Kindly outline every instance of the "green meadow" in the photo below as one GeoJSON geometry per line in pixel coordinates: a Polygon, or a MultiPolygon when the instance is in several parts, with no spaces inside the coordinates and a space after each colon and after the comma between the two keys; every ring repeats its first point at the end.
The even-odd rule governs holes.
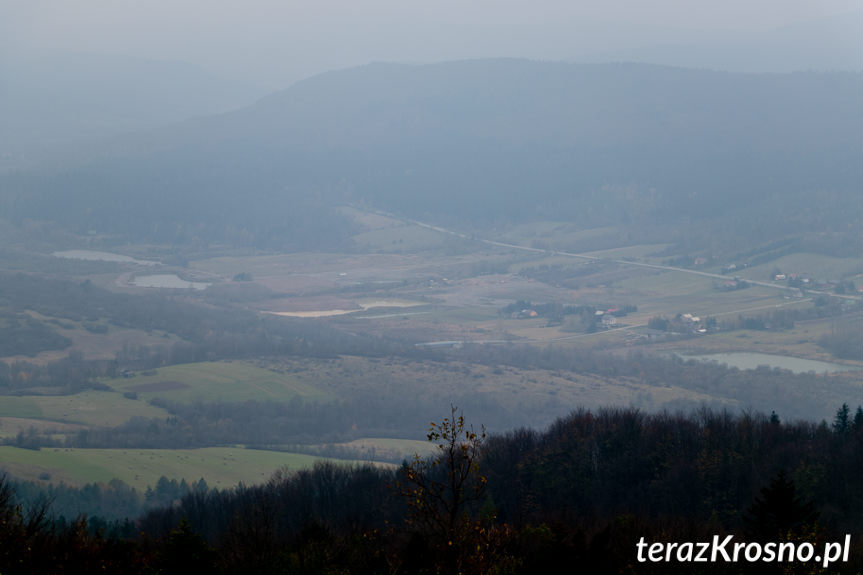
{"type": "Polygon", "coordinates": [[[72,395],[42,396],[0,396],[0,417],[26,418],[87,425],[93,427],[107,427],[121,425],[133,417],[163,418],[168,415],[166,411],[142,401],[130,400],[115,392],[107,391],[88,390],[72,395]]]}
{"type": "Polygon", "coordinates": [[[139,489],[154,485],[162,475],[170,479],[196,481],[203,477],[211,487],[228,488],[240,483],[255,484],[265,482],[278,469],[298,470],[311,467],[322,458],[310,455],[249,449],[241,447],[222,447],[191,449],[98,449],[46,448],[31,450],[3,445],[0,449],[0,466],[16,478],[37,481],[64,482],[78,485],[94,482],[108,482],[113,478],[117,478],[139,489]]]}
{"type": "Polygon", "coordinates": [[[295,376],[241,361],[221,361],[173,365],[148,372],[136,374],[132,377],[121,377],[102,381],[118,391],[137,394],[138,398],[145,400],[158,397],[178,402],[200,402],[288,401],[296,397],[308,400],[321,401],[332,399],[331,395],[308,383],[299,381],[295,376]]]}

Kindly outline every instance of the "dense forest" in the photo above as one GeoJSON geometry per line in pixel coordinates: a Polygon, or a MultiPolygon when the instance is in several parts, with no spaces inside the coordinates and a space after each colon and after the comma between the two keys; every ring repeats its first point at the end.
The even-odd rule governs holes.
{"type": "Polygon", "coordinates": [[[437,446],[437,456],[406,461],[397,470],[324,464],[295,474],[277,473],[268,484],[217,491],[202,484],[180,486],[163,481],[147,500],[178,496],[169,506],[153,509],[133,522],[109,523],[55,515],[43,500],[17,502],[7,479],[0,490],[3,523],[1,567],[7,573],[66,572],[102,568],[118,573],[173,572],[193,568],[216,572],[321,573],[538,573],[566,564],[594,572],[649,573],[688,572],[817,572],[820,566],[810,563],[717,563],[694,569],[692,563],[639,563],[636,554],[637,541],[704,541],[731,534],[739,541],[812,543],[816,547],[852,534],[851,561],[832,565],[829,572],[857,572],[860,568],[861,493],[860,458],[863,435],[863,410],[841,406],[831,423],[782,422],[777,415],[701,410],[696,412],[648,414],[630,409],[578,410],[541,432],[525,428],[490,436],[467,422],[458,410],[429,428],[429,440],[437,446]]]}

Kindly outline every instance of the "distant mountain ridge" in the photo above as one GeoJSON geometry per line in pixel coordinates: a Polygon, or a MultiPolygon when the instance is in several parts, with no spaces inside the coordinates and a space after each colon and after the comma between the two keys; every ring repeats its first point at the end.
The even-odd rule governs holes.
{"type": "Polygon", "coordinates": [[[17,180],[20,216],[58,218],[72,224],[87,210],[87,226],[110,230],[113,210],[132,210],[156,222],[207,225],[215,216],[220,225],[250,226],[294,205],[313,203],[322,208],[351,200],[413,215],[486,220],[549,217],[603,221],[713,217],[733,209],[768,209],[776,202],[795,207],[817,189],[844,199],[857,197],[863,177],[863,73],[735,74],[637,64],[584,65],[502,59],[451,62],[429,65],[376,64],[317,75],[241,110],[193,120],[116,142],[110,153],[65,177],[66,210],[58,214],[47,203],[59,191],[43,178],[37,187],[26,177],[17,180]]]}

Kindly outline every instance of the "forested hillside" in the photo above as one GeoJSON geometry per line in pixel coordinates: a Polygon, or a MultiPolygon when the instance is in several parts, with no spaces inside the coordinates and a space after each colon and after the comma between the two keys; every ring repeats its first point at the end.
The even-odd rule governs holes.
{"type": "Polygon", "coordinates": [[[318,75],[237,112],[184,122],[173,127],[115,141],[106,152],[77,167],[58,171],[47,168],[4,175],[2,201],[9,218],[52,220],[77,231],[175,243],[226,242],[264,247],[337,245],[351,228],[331,207],[346,203],[361,203],[414,216],[468,223],[519,222],[539,217],[628,226],[633,233],[655,231],[673,222],[682,237],[693,220],[731,238],[742,235],[755,242],[798,231],[836,231],[859,215],[863,119],[856,113],[863,96],[863,76],[854,73],[736,74],[631,64],[581,65],[510,60],[479,60],[419,66],[377,64],[318,75]]]}
{"type": "MultiPolygon", "coordinates": [[[[265,485],[217,491],[198,484],[174,504],[141,517],[135,524],[114,524],[107,539],[88,531],[83,522],[52,521],[45,508],[28,501],[23,515],[15,511],[8,485],[0,492],[5,518],[2,528],[6,546],[0,567],[24,566],[24,571],[50,572],[73,558],[119,572],[174,571],[185,566],[219,572],[320,573],[336,571],[350,573],[537,573],[568,563],[593,572],[649,573],[688,572],[752,573],[819,568],[810,563],[639,563],[636,553],[637,541],[703,541],[731,535],[738,541],[810,543],[819,546],[852,533],[851,561],[830,566],[851,574],[860,568],[860,459],[863,436],[863,411],[841,406],[831,424],[785,423],[776,416],[751,413],[738,416],[704,409],[688,414],[648,414],[622,409],[575,412],[541,432],[525,428],[488,437],[456,412],[430,427],[429,437],[440,460],[416,458],[393,471],[369,467],[350,468],[327,464],[295,474],[278,473],[265,485]]],[[[158,494],[172,492],[160,483],[158,494]]]]}

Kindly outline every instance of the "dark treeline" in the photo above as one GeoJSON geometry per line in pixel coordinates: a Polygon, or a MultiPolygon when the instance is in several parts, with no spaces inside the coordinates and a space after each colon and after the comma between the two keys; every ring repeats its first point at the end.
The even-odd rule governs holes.
{"type": "MultiPolygon", "coordinates": [[[[346,442],[362,437],[393,437],[416,438],[423,426],[417,422],[428,421],[435,416],[434,406],[437,395],[433,390],[415,393],[410,387],[404,394],[390,395],[371,392],[355,392],[350,399],[319,403],[295,398],[288,402],[207,402],[183,403],[154,399],[152,404],[166,409],[171,415],[166,418],[135,418],[115,428],[93,428],[79,431],[67,437],[62,445],[81,448],[156,448],[173,449],[242,444],[254,448],[271,448],[282,449],[287,445],[315,445],[346,442]]],[[[461,405],[487,416],[494,429],[505,429],[514,423],[527,424],[526,418],[519,416],[493,399],[472,392],[455,395],[461,405]]],[[[9,438],[6,443],[22,447],[52,445],[51,438],[23,434],[19,437],[9,438]]]]}
{"type": "MultiPolygon", "coordinates": [[[[863,480],[857,471],[863,462],[863,413],[853,419],[843,405],[832,424],[782,423],[778,417],[701,410],[688,416],[667,414],[647,415],[634,410],[579,411],[554,423],[545,433],[524,429],[488,438],[481,449],[476,472],[488,480],[482,501],[463,509],[481,529],[471,536],[491,562],[473,572],[540,572],[543,565],[603,565],[622,570],[634,563],[634,545],[640,535],[668,541],[704,540],[707,533],[734,534],[743,539],[785,540],[810,534],[812,540],[839,540],[844,533],[859,533],[863,525],[857,509],[863,504],[863,480]],[[782,481],[790,483],[795,501],[811,505],[813,512],[790,518],[785,525],[774,526],[758,506],[793,506],[774,492],[782,481]]],[[[221,493],[208,503],[205,496],[186,497],[177,507],[151,513],[141,521],[146,533],[166,535],[184,519],[218,552],[223,553],[238,539],[237,532],[263,534],[259,549],[270,549],[270,566],[289,565],[288,557],[324,548],[331,567],[341,564],[351,572],[379,572],[383,561],[400,564],[404,572],[447,572],[444,565],[406,565],[405,553],[435,562],[434,533],[425,531],[403,499],[385,486],[409,481],[403,477],[406,467],[394,475],[362,469],[347,471],[325,466],[291,477],[278,477],[266,486],[221,493]],[[237,524],[237,516],[258,525],[237,524]],[[397,527],[386,532],[385,521],[397,527]]]]}
{"type": "Polygon", "coordinates": [[[167,409],[172,416],[164,419],[133,418],[128,422],[116,428],[82,430],[67,440],[67,444],[80,448],[91,447],[183,448],[238,444],[259,446],[349,441],[361,436],[398,436],[412,429],[415,433],[418,416],[429,416],[429,411],[412,406],[399,410],[395,400],[367,397],[326,403],[305,402],[297,398],[287,403],[259,402],[228,403],[224,402],[196,403],[187,404],[153,400],[153,404],[167,409]]]}
{"type": "Polygon", "coordinates": [[[64,349],[71,345],[71,340],[55,332],[49,327],[26,314],[15,310],[0,310],[0,357],[6,357],[20,355],[34,355],[44,350],[64,349]]]}
{"type": "Polygon", "coordinates": [[[107,361],[85,360],[80,352],[70,352],[68,356],[49,364],[41,365],[26,362],[0,363],[0,394],[18,394],[43,392],[49,388],[51,392],[64,394],[75,393],[84,389],[104,387],[95,383],[93,378],[116,375],[116,363],[107,361]]]}
{"type": "Polygon", "coordinates": [[[629,514],[655,518],[681,516],[733,530],[746,528],[745,511],[759,493],[781,470],[794,480],[800,497],[817,502],[823,524],[841,530],[860,529],[860,517],[848,511],[863,503],[863,496],[857,491],[856,469],[863,461],[863,412],[855,420],[843,405],[832,424],[804,422],[782,423],[778,416],[748,413],[735,416],[728,412],[702,409],[688,416],[665,413],[647,415],[635,410],[611,409],[595,412],[581,410],[554,423],[545,434],[523,429],[491,437],[485,447],[483,464],[500,518],[517,525],[548,519],[549,514],[564,522],[629,514]]]}
{"type": "MultiPolygon", "coordinates": [[[[77,550],[88,549],[88,565],[105,563],[119,572],[176,572],[181,568],[216,572],[319,573],[536,573],[571,564],[591,572],[652,573],[685,572],[785,572],[786,564],[709,564],[699,571],[692,563],[637,563],[635,545],[642,536],[648,541],[709,541],[713,535],[734,535],[736,541],[809,542],[817,546],[853,535],[850,563],[832,565],[841,572],[858,572],[862,566],[863,500],[863,409],[853,416],[844,404],[830,425],[805,422],[785,423],[775,415],[703,410],[689,414],[647,414],[631,409],[581,410],[557,421],[545,432],[524,429],[486,438],[466,426],[433,426],[431,431],[449,429],[452,434],[429,435],[442,449],[439,461],[417,459],[394,471],[327,464],[293,474],[277,473],[268,484],[222,491],[192,488],[180,500],[137,519],[135,536],[109,538],[86,528],[86,523],[58,524],[39,517],[39,505],[17,512],[7,484],[0,569],[4,572],[64,572],[77,550]],[[117,564],[119,548],[126,549],[124,563],[117,564]]],[[[810,564],[792,566],[806,572],[814,567],[810,564]]]]}
{"type": "Polygon", "coordinates": [[[132,520],[148,511],[173,505],[191,493],[206,493],[211,491],[203,477],[190,483],[185,480],[169,479],[163,476],[155,484],[141,491],[116,478],[106,483],[97,482],[75,487],[64,483],[55,484],[11,479],[6,481],[14,492],[17,501],[26,510],[38,509],[41,504],[49,503],[53,521],[62,526],[82,516],[87,517],[87,523],[91,531],[105,530],[109,532],[131,536],[136,534],[132,520]]]}

